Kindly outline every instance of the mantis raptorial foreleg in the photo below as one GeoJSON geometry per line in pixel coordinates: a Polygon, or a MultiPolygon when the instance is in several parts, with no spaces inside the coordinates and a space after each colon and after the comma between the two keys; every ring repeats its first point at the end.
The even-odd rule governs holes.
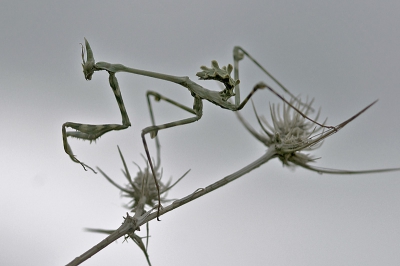
{"type": "Polygon", "coordinates": [[[73,161],[82,165],[84,169],[88,168],[95,172],[91,167],[78,160],[73,153],[67,140],[67,137],[72,137],[85,140],[93,141],[109,131],[126,129],[127,127],[131,126],[131,124],[124,105],[117,78],[115,77],[115,73],[109,72],[109,82],[115,96],[121,113],[122,119],[122,124],[109,124],[97,125],[83,124],[71,122],[67,122],[63,124],[62,129],[63,143],[65,152],[68,154],[73,161]],[[75,129],[77,131],[66,131],[67,127],[75,129]]]}

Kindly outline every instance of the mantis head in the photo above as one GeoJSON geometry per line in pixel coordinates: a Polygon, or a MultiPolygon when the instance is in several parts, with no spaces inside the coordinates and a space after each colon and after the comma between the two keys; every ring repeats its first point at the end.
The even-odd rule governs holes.
{"type": "Polygon", "coordinates": [[[85,53],[85,49],[82,44],[82,56],[83,64],[82,62],[83,72],[86,80],[91,80],[93,74],[95,70],[95,61],[94,59],[92,50],[86,38],[84,38],[85,40],[86,52],[87,56],[87,60],[85,61],[84,55],[85,53]]]}

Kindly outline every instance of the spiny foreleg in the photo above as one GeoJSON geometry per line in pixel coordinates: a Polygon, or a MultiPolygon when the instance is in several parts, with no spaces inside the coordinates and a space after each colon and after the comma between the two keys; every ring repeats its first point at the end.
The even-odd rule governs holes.
{"type": "Polygon", "coordinates": [[[95,172],[91,167],[78,160],[73,153],[68,142],[67,138],[71,137],[84,140],[94,141],[104,134],[110,131],[122,130],[128,128],[131,124],[124,105],[118,82],[115,76],[115,73],[109,72],[109,82],[115,96],[121,113],[122,119],[122,124],[112,124],[94,125],[69,122],[64,123],[62,127],[62,131],[64,150],[70,157],[74,162],[81,164],[84,169],[88,168],[95,172]],[[77,131],[66,131],[67,127],[75,129],[77,131]]]}
{"type": "Polygon", "coordinates": [[[104,134],[110,131],[117,130],[122,130],[127,128],[129,126],[125,125],[112,124],[96,125],[82,124],[71,122],[67,122],[63,124],[62,129],[63,143],[65,152],[69,155],[72,160],[73,161],[82,165],[84,169],[88,168],[96,173],[91,167],[78,160],[73,153],[68,142],[67,137],[71,137],[84,140],[89,140],[90,142],[94,141],[104,134]],[[75,129],[77,131],[66,131],[67,127],[75,129]]]}

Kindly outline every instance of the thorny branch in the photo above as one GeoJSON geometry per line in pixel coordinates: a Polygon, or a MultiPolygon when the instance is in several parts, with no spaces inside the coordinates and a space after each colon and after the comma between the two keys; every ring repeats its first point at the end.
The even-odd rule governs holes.
{"type": "MultiPolygon", "coordinates": [[[[201,188],[183,198],[176,200],[168,206],[163,208],[158,212],[153,212],[155,207],[139,216],[136,212],[134,217],[130,217],[128,213],[124,223],[108,237],[73,261],[69,265],[78,265],[95,254],[115,240],[126,234],[132,234],[144,224],[175,209],[211,192],[231,182],[257,168],[274,158],[277,157],[285,162],[285,160],[303,167],[320,173],[351,174],[376,173],[379,172],[398,171],[400,168],[382,169],[374,170],[356,171],[334,170],[311,167],[307,163],[314,160],[297,152],[300,150],[318,146],[317,144],[321,142],[326,138],[341,129],[352,121],[362,113],[372,106],[372,103],[358,113],[347,120],[341,123],[333,129],[320,134],[319,137],[313,140],[309,135],[305,140],[301,138],[302,134],[296,131],[297,136],[301,136],[299,139],[287,138],[288,136],[281,136],[268,134],[268,137],[273,137],[269,140],[276,143],[268,143],[268,147],[267,152],[258,159],[232,174],[227,176],[212,184],[204,188],[201,188]],[[290,139],[290,143],[284,143],[290,139]],[[303,144],[304,140],[307,145],[303,144]]],[[[287,121],[280,121],[298,129],[300,125],[305,129],[309,128],[303,121],[301,125],[298,124],[299,121],[297,115],[291,118],[287,112],[284,116],[287,121]],[[290,123],[296,120],[296,123],[290,123]]],[[[283,130],[289,134],[294,133],[290,129],[282,127],[278,122],[274,120],[276,131],[283,130]]],[[[125,174],[128,172],[122,154],[120,153],[125,169],[125,174]]],[[[272,116],[277,120],[275,111],[272,116]]],[[[315,132],[314,128],[311,132],[315,132]]],[[[306,131],[304,134],[308,134],[306,131]]],[[[148,168],[145,170],[148,172],[148,168]]]]}

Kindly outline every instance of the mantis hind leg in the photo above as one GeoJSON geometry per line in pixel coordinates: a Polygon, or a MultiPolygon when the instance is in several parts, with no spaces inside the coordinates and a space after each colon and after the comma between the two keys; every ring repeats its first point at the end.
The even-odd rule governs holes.
{"type": "MultiPolygon", "coordinates": [[[[243,59],[245,55],[257,66],[270,78],[286,93],[290,95],[293,100],[298,103],[298,107],[302,106],[307,110],[312,112],[315,110],[306,103],[302,102],[296,97],[282,84],[271,74],[259,63],[247,52],[243,48],[236,46],[233,51],[234,63],[234,79],[237,80],[239,79],[239,61],[243,59]]],[[[317,122],[306,115],[297,108],[291,103],[269,86],[263,82],[259,82],[253,89],[253,90],[245,100],[239,106],[238,110],[240,110],[251,96],[257,89],[265,88],[269,90],[284,102],[287,104],[297,112],[303,117],[308,120],[322,127],[330,129],[336,130],[334,126],[326,126],[317,122]]],[[[236,95],[235,102],[237,106],[240,102],[240,94],[239,83],[235,87],[235,93],[236,95]]]]}
{"type": "MultiPolygon", "coordinates": [[[[235,46],[233,50],[234,64],[234,79],[237,80],[239,79],[239,61],[243,59],[246,56],[260,69],[271,79],[286,93],[293,99],[301,105],[307,107],[307,105],[301,102],[280,82],[268,71],[256,60],[246,51],[241,47],[239,46],[235,46]]],[[[235,101],[236,105],[239,105],[240,99],[240,94],[239,83],[235,88],[235,92],[236,96],[235,101]]],[[[278,94],[275,91],[274,94],[278,94]]],[[[311,109],[312,112],[315,109],[311,109]]]]}

